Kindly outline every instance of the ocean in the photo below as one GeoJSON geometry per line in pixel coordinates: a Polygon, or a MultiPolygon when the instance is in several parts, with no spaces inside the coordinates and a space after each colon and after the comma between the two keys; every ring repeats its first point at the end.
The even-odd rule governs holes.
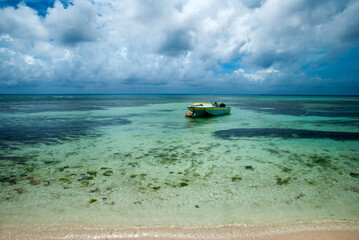
{"type": "Polygon", "coordinates": [[[324,221],[359,221],[359,97],[323,96],[261,96],[229,95],[0,95],[0,224],[52,223],[59,224],[81,223],[86,224],[109,223],[124,227],[145,226],[215,226],[236,224],[245,225],[261,225],[324,221]],[[208,118],[185,118],[186,108],[194,102],[224,102],[232,108],[230,115],[208,118]]]}

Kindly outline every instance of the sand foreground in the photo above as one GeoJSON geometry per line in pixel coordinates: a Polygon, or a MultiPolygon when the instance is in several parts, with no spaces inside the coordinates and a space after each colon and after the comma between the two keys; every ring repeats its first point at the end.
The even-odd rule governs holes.
{"type": "Polygon", "coordinates": [[[257,239],[282,240],[286,239],[297,240],[311,239],[332,240],[337,239],[355,240],[359,239],[359,223],[347,222],[324,222],[320,223],[299,223],[283,225],[265,226],[252,226],[236,225],[212,227],[134,227],[128,228],[105,225],[56,225],[44,224],[0,225],[0,239],[15,240],[28,239],[26,240],[39,239],[245,239],[257,239]]]}

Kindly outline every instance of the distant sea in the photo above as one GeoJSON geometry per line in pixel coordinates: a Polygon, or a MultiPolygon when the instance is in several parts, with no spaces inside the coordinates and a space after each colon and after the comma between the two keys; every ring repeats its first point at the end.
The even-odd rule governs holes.
{"type": "Polygon", "coordinates": [[[359,97],[331,96],[267,96],[223,95],[0,95],[0,224],[43,223],[114,223],[123,226],[212,226],[232,224],[248,224],[259,225],[322,221],[359,221],[359,97]],[[232,107],[231,115],[208,118],[185,118],[186,106],[202,101],[224,103],[232,107]]]}

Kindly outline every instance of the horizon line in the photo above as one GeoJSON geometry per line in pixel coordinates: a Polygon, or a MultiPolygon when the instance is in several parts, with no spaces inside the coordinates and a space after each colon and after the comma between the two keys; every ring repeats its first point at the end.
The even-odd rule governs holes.
{"type": "Polygon", "coordinates": [[[260,94],[262,93],[254,94],[242,94],[244,93],[236,94],[225,93],[221,94],[216,93],[200,94],[176,93],[0,93],[0,96],[7,95],[42,95],[40,96],[47,95],[80,95],[78,96],[85,95],[131,95],[135,96],[144,95],[178,95],[199,96],[204,96],[209,95],[222,96],[220,95],[229,96],[336,96],[340,97],[340,96],[344,97],[348,96],[349,97],[359,97],[359,95],[355,94],[274,94],[260,94]]]}

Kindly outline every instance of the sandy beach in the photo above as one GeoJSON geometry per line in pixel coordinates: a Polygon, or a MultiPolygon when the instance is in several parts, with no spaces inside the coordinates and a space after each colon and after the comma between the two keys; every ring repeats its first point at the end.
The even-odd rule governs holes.
{"type": "Polygon", "coordinates": [[[2,225],[0,228],[0,239],[13,240],[28,239],[26,240],[39,239],[245,239],[267,239],[274,240],[291,239],[295,240],[308,239],[323,239],[328,240],[341,239],[352,240],[359,239],[359,224],[351,222],[324,222],[320,223],[300,223],[284,225],[264,226],[248,226],[236,225],[209,227],[122,227],[107,225],[45,225],[47,224],[37,225],[28,224],[26,225],[2,225]]]}

